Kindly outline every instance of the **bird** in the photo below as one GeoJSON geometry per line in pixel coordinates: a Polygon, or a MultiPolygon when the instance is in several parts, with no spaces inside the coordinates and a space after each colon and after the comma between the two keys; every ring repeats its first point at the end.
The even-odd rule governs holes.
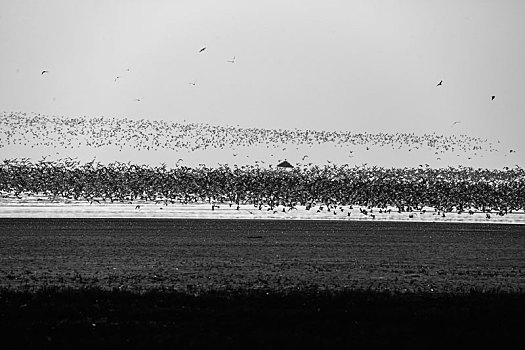
{"type": "Polygon", "coordinates": [[[120,77],[121,76],[116,76],[116,79],[115,77],[114,82],[116,82],[120,77]]]}
{"type": "Polygon", "coordinates": [[[141,98],[135,98],[134,100],[138,102],[141,102],[141,98]]]}
{"type": "Polygon", "coordinates": [[[491,101],[493,101],[494,100],[496,96],[494,95],[491,96],[491,101]]]}
{"type": "Polygon", "coordinates": [[[199,51],[199,53],[204,52],[202,51],[206,50],[206,47],[202,47],[199,51]]]}
{"type": "Polygon", "coordinates": [[[44,73],[49,73],[49,71],[47,70],[43,70],[41,73],[41,75],[46,74],[44,73]]]}
{"type": "Polygon", "coordinates": [[[443,80],[442,80],[435,86],[442,86],[443,80]]]}
{"type": "Polygon", "coordinates": [[[458,121],[454,121],[451,126],[451,127],[462,122],[458,121]]]}
{"type": "Polygon", "coordinates": [[[190,82],[187,84],[195,86],[196,85],[196,81],[192,82],[190,82]]]}
{"type": "Polygon", "coordinates": [[[227,60],[227,62],[234,63],[235,63],[235,56],[233,56],[232,60],[227,60]]]}

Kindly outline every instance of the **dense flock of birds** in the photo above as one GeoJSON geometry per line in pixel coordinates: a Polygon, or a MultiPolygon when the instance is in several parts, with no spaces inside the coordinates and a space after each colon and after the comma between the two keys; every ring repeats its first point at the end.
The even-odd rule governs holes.
{"type": "MultiPolygon", "coordinates": [[[[442,213],[471,211],[496,212],[501,215],[525,209],[525,171],[519,167],[501,170],[475,169],[468,167],[433,169],[427,165],[416,168],[391,168],[341,165],[330,164],[320,167],[311,163],[291,169],[263,168],[258,165],[232,166],[218,163],[219,167],[211,168],[201,163],[197,169],[179,165],[180,158],[173,168],[116,162],[105,165],[94,161],[82,163],[76,159],[47,160],[44,156],[38,163],[26,159],[5,159],[0,165],[0,194],[5,197],[29,194],[88,201],[96,204],[102,201],[121,202],[151,201],[162,202],[166,205],[178,203],[208,202],[213,210],[220,204],[238,205],[248,203],[261,210],[294,210],[299,204],[309,210],[314,208],[342,213],[353,205],[363,206],[361,213],[368,215],[372,208],[383,210],[394,207],[400,212],[419,210],[429,206],[442,213]]],[[[33,148],[45,147],[64,149],[115,147],[120,150],[135,150],[139,151],[229,149],[233,151],[239,147],[261,146],[274,149],[278,148],[330,144],[336,147],[348,147],[351,153],[354,146],[370,148],[375,146],[406,150],[431,149],[439,161],[441,154],[449,152],[463,152],[475,156],[480,152],[499,152],[497,145],[485,139],[461,135],[446,136],[433,134],[417,135],[413,133],[354,133],[342,131],[293,130],[249,128],[157,120],[98,117],[94,118],[49,116],[36,113],[4,112],[0,114],[0,149],[14,145],[20,145],[33,148]]],[[[196,54],[204,54],[207,48],[203,45],[196,54]]],[[[50,74],[49,69],[41,70],[41,77],[50,74]]],[[[117,84],[123,75],[116,75],[113,80],[117,84]]],[[[233,57],[225,61],[233,64],[237,58],[233,57]]],[[[435,88],[444,87],[442,79],[435,88]]],[[[194,88],[198,81],[187,82],[194,88]]],[[[462,122],[456,120],[450,127],[462,122]]],[[[141,102],[142,98],[135,98],[135,102],[141,102]]]]}
{"type": "MultiPolygon", "coordinates": [[[[70,148],[72,149],[83,146],[94,147],[114,146],[122,150],[127,148],[150,151],[162,149],[171,150],[183,149],[192,151],[210,148],[233,148],[260,144],[275,148],[285,144],[293,146],[332,143],[337,146],[350,145],[366,145],[367,149],[371,146],[389,146],[395,149],[407,147],[409,151],[427,147],[435,150],[436,160],[440,160],[439,155],[446,152],[467,152],[475,156],[482,150],[491,152],[498,151],[493,144],[485,140],[464,135],[456,136],[442,136],[434,134],[416,135],[412,133],[378,134],[306,130],[280,130],[215,126],[206,124],[182,123],[175,123],[163,121],[119,119],[115,118],[88,118],[84,117],[72,118],[51,117],[39,114],[5,113],[0,115],[0,148],[13,144],[29,146],[33,148],[42,146],[70,148]]],[[[111,77],[115,84],[132,71],[129,67],[122,72],[111,77]]],[[[195,55],[207,55],[207,45],[202,45],[195,50],[195,55]]],[[[43,69],[40,74],[43,78],[50,73],[49,69],[43,69]]],[[[233,65],[236,61],[236,56],[224,60],[233,65]]],[[[435,87],[442,89],[445,83],[441,79],[435,87]]],[[[197,80],[186,83],[195,87],[197,80]]],[[[141,102],[142,98],[136,97],[134,101],[141,102]]],[[[497,96],[491,95],[492,102],[497,96]]],[[[458,124],[456,120],[451,126],[458,124]]]]}
{"type": "Polygon", "coordinates": [[[157,120],[98,117],[93,118],[48,116],[40,114],[16,112],[2,112],[0,116],[0,148],[12,145],[22,145],[33,148],[44,146],[62,149],[75,149],[81,147],[99,148],[109,146],[122,150],[152,151],[159,150],[184,150],[229,149],[233,151],[239,147],[261,146],[273,149],[283,147],[312,146],[322,144],[330,144],[336,147],[376,147],[387,147],[412,151],[425,148],[433,150],[436,157],[447,152],[462,152],[475,156],[481,152],[499,152],[497,145],[485,139],[461,135],[442,136],[434,133],[421,135],[410,133],[354,133],[347,131],[331,131],[248,128],[212,125],[201,123],[182,123],[157,120]]]}
{"type": "Polygon", "coordinates": [[[449,212],[464,213],[485,212],[489,219],[492,212],[503,216],[509,212],[525,210],[525,170],[519,167],[500,170],[476,169],[467,167],[435,169],[429,168],[393,168],[325,165],[286,170],[279,168],[268,169],[257,166],[222,166],[218,168],[176,166],[172,168],[116,162],[105,165],[94,161],[82,163],[75,159],[68,158],[57,161],[42,160],[34,163],[26,159],[6,159],[0,165],[0,192],[2,196],[11,198],[26,195],[48,196],[52,199],[62,198],[73,200],[88,201],[93,204],[105,202],[123,202],[132,205],[146,201],[161,203],[166,206],[171,204],[208,203],[213,210],[222,204],[238,207],[242,204],[252,204],[256,210],[283,211],[297,210],[298,205],[307,210],[327,210],[342,215],[354,205],[362,206],[361,214],[369,215],[373,207],[381,211],[394,210],[410,213],[430,207],[444,216],[449,212]]]}

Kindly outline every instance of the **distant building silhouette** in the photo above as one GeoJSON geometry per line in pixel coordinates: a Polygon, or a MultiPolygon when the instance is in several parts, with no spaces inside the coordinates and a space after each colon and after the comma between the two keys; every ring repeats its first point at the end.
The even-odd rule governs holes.
{"type": "Polygon", "coordinates": [[[291,164],[287,161],[286,160],[282,162],[277,165],[278,168],[288,169],[292,169],[293,168],[292,164],[291,164]]]}

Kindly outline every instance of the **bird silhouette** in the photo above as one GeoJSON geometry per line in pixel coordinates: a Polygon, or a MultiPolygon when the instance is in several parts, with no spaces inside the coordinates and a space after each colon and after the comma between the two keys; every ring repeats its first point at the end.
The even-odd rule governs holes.
{"type": "Polygon", "coordinates": [[[491,101],[493,101],[494,100],[496,96],[492,95],[491,97],[491,101]]]}
{"type": "Polygon", "coordinates": [[[206,50],[206,47],[202,47],[199,51],[199,53],[204,52],[202,51],[206,50]]]}
{"type": "Polygon", "coordinates": [[[435,86],[442,86],[443,80],[442,80],[435,86]]]}
{"type": "Polygon", "coordinates": [[[192,82],[190,82],[187,84],[195,86],[196,85],[196,81],[192,82]]]}
{"type": "Polygon", "coordinates": [[[452,127],[457,124],[462,123],[459,121],[454,121],[451,126],[452,127]]]}
{"type": "Polygon", "coordinates": [[[41,75],[46,74],[44,73],[49,73],[49,71],[47,70],[43,70],[41,73],[41,75]]]}
{"type": "Polygon", "coordinates": [[[234,63],[235,63],[235,56],[233,56],[232,60],[227,60],[227,62],[234,63]]]}

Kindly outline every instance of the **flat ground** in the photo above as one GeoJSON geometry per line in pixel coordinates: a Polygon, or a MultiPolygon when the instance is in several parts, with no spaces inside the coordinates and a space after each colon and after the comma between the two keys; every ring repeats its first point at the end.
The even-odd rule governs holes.
{"type": "Polygon", "coordinates": [[[78,288],[91,287],[137,291],[165,288],[173,290],[194,292],[235,288],[283,290],[306,286],[332,290],[357,288],[406,292],[423,292],[504,291],[525,291],[525,238],[522,225],[437,223],[246,220],[153,219],[0,219],[0,286],[9,289],[33,290],[48,286],[78,288]]]}
{"type": "Polygon", "coordinates": [[[522,317],[525,310],[525,237],[522,225],[289,220],[50,219],[0,219],[0,329],[15,346],[68,347],[74,345],[95,346],[160,347],[175,345],[187,347],[213,346],[217,348],[288,346],[314,347],[379,346],[401,345],[407,348],[515,344],[525,324],[522,317]]]}

